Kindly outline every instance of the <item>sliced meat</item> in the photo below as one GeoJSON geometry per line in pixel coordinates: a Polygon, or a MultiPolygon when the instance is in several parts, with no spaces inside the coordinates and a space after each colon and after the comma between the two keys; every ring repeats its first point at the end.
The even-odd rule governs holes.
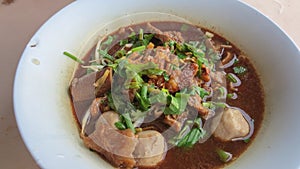
{"type": "Polygon", "coordinates": [[[194,63],[187,63],[180,69],[182,70],[173,71],[173,73],[171,75],[172,79],[173,77],[176,83],[177,83],[180,90],[191,87],[192,86],[196,86],[198,85],[197,79],[196,81],[195,76],[197,73],[198,69],[198,65],[194,63]]]}
{"type": "Polygon", "coordinates": [[[139,141],[134,152],[134,156],[136,157],[137,162],[137,166],[151,167],[155,166],[164,159],[166,151],[166,143],[164,137],[158,132],[154,130],[146,130],[148,131],[143,131],[137,134],[138,135],[138,139],[139,141]]]}
{"type": "Polygon", "coordinates": [[[119,121],[119,114],[111,111],[102,114],[98,120],[96,124],[95,131],[87,137],[84,137],[84,142],[87,147],[98,152],[104,156],[113,164],[118,167],[125,168],[133,168],[136,163],[134,158],[133,153],[137,144],[137,140],[134,134],[130,129],[124,130],[117,130],[114,124],[119,121]]]}
{"type": "Polygon", "coordinates": [[[105,68],[98,72],[93,72],[89,74],[83,76],[79,78],[74,78],[72,82],[71,81],[70,91],[72,98],[73,102],[83,101],[87,100],[91,100],[95,98],[96,97],[103,96],[106,91],[110,90],[112,77],[111,78],[112,74],[111,68],[105,68]]]}
{"type": "Polygon", "coordinates": [[[197,94],[194,95],[192,95],[189,97],[188,104],[189,106],[198,111],[199,115],[202,117],[204,117],[208,115],[209,111],[207,108],[203,107],[202,103],[201,105],[202,101],[201,97],[197,94]]]}
{"type": "Polygon", "coordinates": [[[175,31],[166,31],[164,32],[154,26],[150,23],[147,23],[147,25],[146,30],[151,33],[155,33],[155,37],[159,39],[163,42],[167,42],[171,40],[178,42],[184,42],[184,40],[182,36],[181,32],[175,31]]]}
{"type": "Polygon", "coordinates": [[[250,127],[248,123],[241,113],[238,109],[228,108],[229,109],[225,110],[219,124],[214,133],[214,136],[224,141],[231,141],[232,139],[246,136],[250,131],[250,127]]]}
{"type": "Polygon", "coordinates": [[[93,72],[93,73],[88,74],[79,78],[74,78],[71,84],[70,89],[70,90],[72,97],[73,102],[83,101],[87,100],[91,100],[95,98],[95,88],[93,85],[97,78],[97,72],[93,72]]]}

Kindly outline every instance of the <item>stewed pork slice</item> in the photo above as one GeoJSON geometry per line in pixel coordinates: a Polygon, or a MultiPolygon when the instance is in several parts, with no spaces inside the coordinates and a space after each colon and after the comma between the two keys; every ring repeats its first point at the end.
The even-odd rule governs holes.
{"type": "Polygon", "coordinates": [[[134,152],[134,156],[136,157],[137,165],[137,166],[150,167],[156,166],[156,165],[164,159],[166,151],[166,143],[164,137],[158,132],[154,130],[147,130],[141,132],[136,135],[138,135],[138,139],[139,141],[134,152]]]}
{"type": "Polygon", "coordinates": [[[133,168],[136,164],[133,154],[138,141],[134,133],[130,129],[122,130],[117,129],[114,124],[119,121],[119,114],[113,111],[109,111],[102,114],[99,118],[97,122],[95,127],[95,131],[88,136],[83,138],[85,145],[91,149],[96,151],[100,153],[105,156],[108,160],[116,166],[122,168],[133,168]]]}
{"type": "Polygon", "coordinates": [[[224,111],[224,112],[219,124],[214,133],[214,136],[224,141],[230,141],[235,138],[238,138],[246,136],[250,131],[250,127],[248,123],[244,117],[243,116],[241,112],[237,109],[231,108],[229,108],[224,111]]]}
{"type": "Polygon", "coordinates": [[[73,102],[79,102],[88,100],[92,100],[97,97],[102,96],[103,96],[103,94],[109,90],[110,90],[112,77],[112,72],[111,68],[104,68],[104,69],[98,72],[93,72],[89,74],[83,76],[79,78],[74,78],[72,82],[71,81],[70,91],[72,98],[73,102]]]}

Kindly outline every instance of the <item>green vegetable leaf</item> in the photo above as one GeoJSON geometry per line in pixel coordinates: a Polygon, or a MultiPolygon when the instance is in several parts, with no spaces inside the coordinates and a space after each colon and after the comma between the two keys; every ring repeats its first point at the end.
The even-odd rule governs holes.
{"type": "Polygon", "coordinates": [[[177,93],[176,92],[175,97],[171,95],[167,96],[170,98],[170,104],[168,108],[169,109],[165,109],[164,114],[168,115],[169,114],[180,114],[184,112],[186,108],[188,100],[190,96],[189,94],[183,93],[177,93]]]}
{"type": "Polygon", "coordinates": [[[209,92],[203,88],[202,88],[198,86],[194,86],[192,89],[191,93],[190,91],[191,95],[193,95],[198,94],[202,99],[206,96],[210,95],[209,94],[209,92]]]}

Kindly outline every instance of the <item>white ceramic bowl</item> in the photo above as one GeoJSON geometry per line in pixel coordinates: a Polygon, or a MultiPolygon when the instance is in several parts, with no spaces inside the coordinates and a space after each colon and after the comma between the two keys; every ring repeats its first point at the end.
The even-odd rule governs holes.
{"type": "Polygon", "coordinates": [[[261,129],[255,141],[245,153],[235,162],[227,168],[250,169],[256,168],[263,169],[280,169],[284,168],[295,169],[300,168],[300,124],[299,101],[300,91],[299,87],[300,81],[300,57],[299,50],[293,41],[275,24],[266,17],[252,8],[239,1],[207,0],[192,0],[188,1],[172,0],[153,0],[149,1],[131,0],[122,1],[116,0],[105,1],[89,0],[79,0],[64,8],[43,25],[27,45],[19,64],[15,78],[14,93],[14,106],[19,129],[28,148],[39,165],[43,168],[50,169],[82,168],[96,169],[113,168],[108,164],[100,159],[99,156],[84,147],[79,137],[75,122],[72,117],[70,102],[67,90],[74,67],[74,62],[62,55],[63,51],[67,50],[78,55],[85,53],[88,46],[92,45],[96,39],[98,33],[107,33],[113,28],[145,20],[155,20],[168,19],[159,15],[148,15],[148,17],[140,17],[133,14],[143,12],[161,12],[182,17],[192,22],[214,30],[233,42],[240,48],[247,53],[255,65],[261,77],[266,94],[266,116],[261,129]],[[129,22],[115,22],[105,27],[105,25],[124,16],[130,18],[129,22]]]}

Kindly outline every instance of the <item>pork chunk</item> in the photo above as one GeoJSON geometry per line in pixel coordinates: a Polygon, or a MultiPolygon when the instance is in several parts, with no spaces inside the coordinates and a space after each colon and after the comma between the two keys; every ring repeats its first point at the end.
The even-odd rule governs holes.
{"type": "Polygon", "coordinates": [[[133,168],[136,164],[133,154],[138,141],[134,134],[130,129],[122,130],[121,131],[116,128],[114,124],[119,121],[119,116],[117,113],[110,111],[111,112],[106,112],[101,115],[96,124],[95,131],[87,137],[84,140],[85,145],[91,149],[96,151],[100,153],[104,156],[116,166],[122,168],[133,168]]]}
{"type": "Polygon", "coordinates": [[[166,146],[165,140],[163,136],[158,132],[154,130],[146,130],[148,131],[143,131],[137,134],[138,135],[138,139],[139,141],[134,152],[137,162],[137,166],[151,167],[156,165],[163,160],[165,156],[166,146]]]}
{"type": "Polygon", "coordinates": [[[214,133],[214,136],[224,141],[231,141],[232,139],[246,136],[250,131],[250,127],[248,123],[245,119],[242,114],[238,109],[228,108],[229,109],[225,110],[219,124],[214,133]]]}

